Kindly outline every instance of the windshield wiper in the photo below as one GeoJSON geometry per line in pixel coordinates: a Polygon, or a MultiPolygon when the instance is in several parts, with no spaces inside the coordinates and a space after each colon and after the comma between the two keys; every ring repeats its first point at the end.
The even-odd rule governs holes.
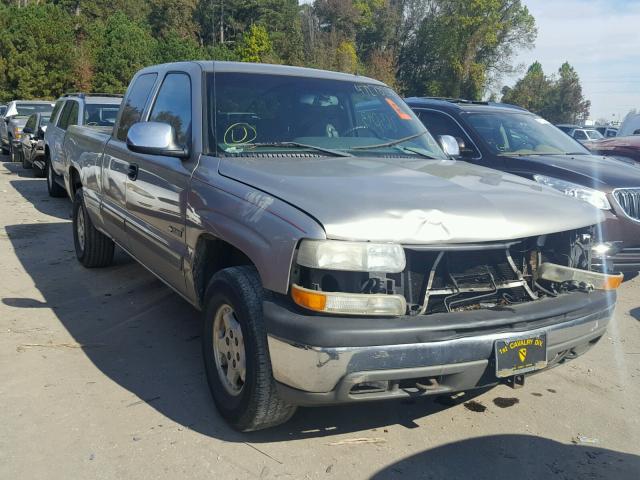
{"type": "Polygon", "coordinates": [[[498,154],[498,156],[509,156],[513,157],[534,156],[548,156],[569,155],[586,155],[586,153],[580,152],[550,152],[544,153],[540,152],[524,153],[517,153],[503,152],[498,154]]]}
{"type": "Polygon", "coordinates": [[[338,157],[352,157],[353,155],[347,152],[306,144],[295,142],[287,141],[285,142],[264,142],[243,144],[235,146],[236,148],[251,147],[262,147],[285,148],[301,148],[308,149],[325,153],[338,157]]]}
{"type": "Polygon", "coordinates": [[[437,158],[424,153],[417,148],[410,147],[404,146],[400,146],[396,148],[398,148],[402,150],[410,152],[418,155],[424,158],[431,159],[435,159],[437,158]]]}
{"type": "Polygon", "coordinates": [[[368,145],[350,147],[351,150],[362,150],[375,149],[389,147],[394,146],[399,144],[419,137],[426,134],[427,132],[425,129],[425,131],[405,137],[395,140],[383,143],[368,145]]]}

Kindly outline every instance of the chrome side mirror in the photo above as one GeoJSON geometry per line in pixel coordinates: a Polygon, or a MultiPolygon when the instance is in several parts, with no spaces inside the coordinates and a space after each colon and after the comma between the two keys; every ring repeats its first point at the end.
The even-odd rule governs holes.
{"type": "Polygon", "coordinates": [[[460,148],[458,143],[455,137],[448,135],[440,135],[439,138],[439,142],[444,152],[450,156],[456,158],[460,156],[460,148]]]}
{"type": "Polygon", "coordinates": [[[134,124],[129,128],[126,141],[127,147],[134,152],[152,155],[157,155],[174,157],[183,159],[189,157],[189,152],[187,148],[176,144],[176,137],[174,128],[170,125],[166,123],[156,122],[140,122],[134,124]]]}

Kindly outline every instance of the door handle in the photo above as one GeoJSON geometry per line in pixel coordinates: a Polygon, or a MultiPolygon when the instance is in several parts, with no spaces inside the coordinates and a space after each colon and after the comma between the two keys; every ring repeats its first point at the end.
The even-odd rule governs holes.
{"type": "Polygon", "coordinates": [[[130,180],[134,181],[136,180],[138,176],[139,168],[137,164],[128,164],[128,171],[127,175],[130,180]]]}

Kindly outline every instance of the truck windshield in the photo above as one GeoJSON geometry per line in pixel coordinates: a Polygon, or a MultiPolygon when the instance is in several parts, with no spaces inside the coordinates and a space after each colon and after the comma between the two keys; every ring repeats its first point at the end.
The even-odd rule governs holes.
{"type": "Polygon", "coordinates": [[[50,113],[53,108],[52,104],[48,103],[32,103],[28,104],[24,103],[16,103],[17,116],[29,116],[34,113],[50,113]]]}
{"type": "Polygon", "coordinates": [[[542,155],[565,154],[588,154],[589,152],[577,142],[547,121],[540,117],[526,113],[513,113],[497,112],[495,113],[472,113],[467,116],[468,122],[494,153],[501,155],[542,155]]]}
{"type": "Polygon", "coordinates": [[[343,152],[351,155],[402,156],[445,159],[446,155],[404,102],[388,86],[339,80],[277,75],[242,73],[217,73],[208,75],[208,87],[210,127],[210,146],[216,146],[216,155],[297,154],[304,152],[343,152]]]}

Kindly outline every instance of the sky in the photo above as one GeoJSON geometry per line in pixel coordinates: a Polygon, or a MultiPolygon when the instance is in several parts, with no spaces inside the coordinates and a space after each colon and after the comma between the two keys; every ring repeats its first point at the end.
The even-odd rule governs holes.
{"type": "MultiPolygon", "coordinates": [[[[640,110],[640,0],[522,0],[536,20],[538,32],[535,48],[517,53],[515,63],[529,65],[538,59],[546,74],[555,73],[564,61],[568,61],[576,70],[580,77],[585,97],[592,102],[590,117],[594,120],[602,118],[617,120],[633,108],[640,110]]],[[[503,83],[511,86],[517,78],[504,78],[503,83]]]]}

